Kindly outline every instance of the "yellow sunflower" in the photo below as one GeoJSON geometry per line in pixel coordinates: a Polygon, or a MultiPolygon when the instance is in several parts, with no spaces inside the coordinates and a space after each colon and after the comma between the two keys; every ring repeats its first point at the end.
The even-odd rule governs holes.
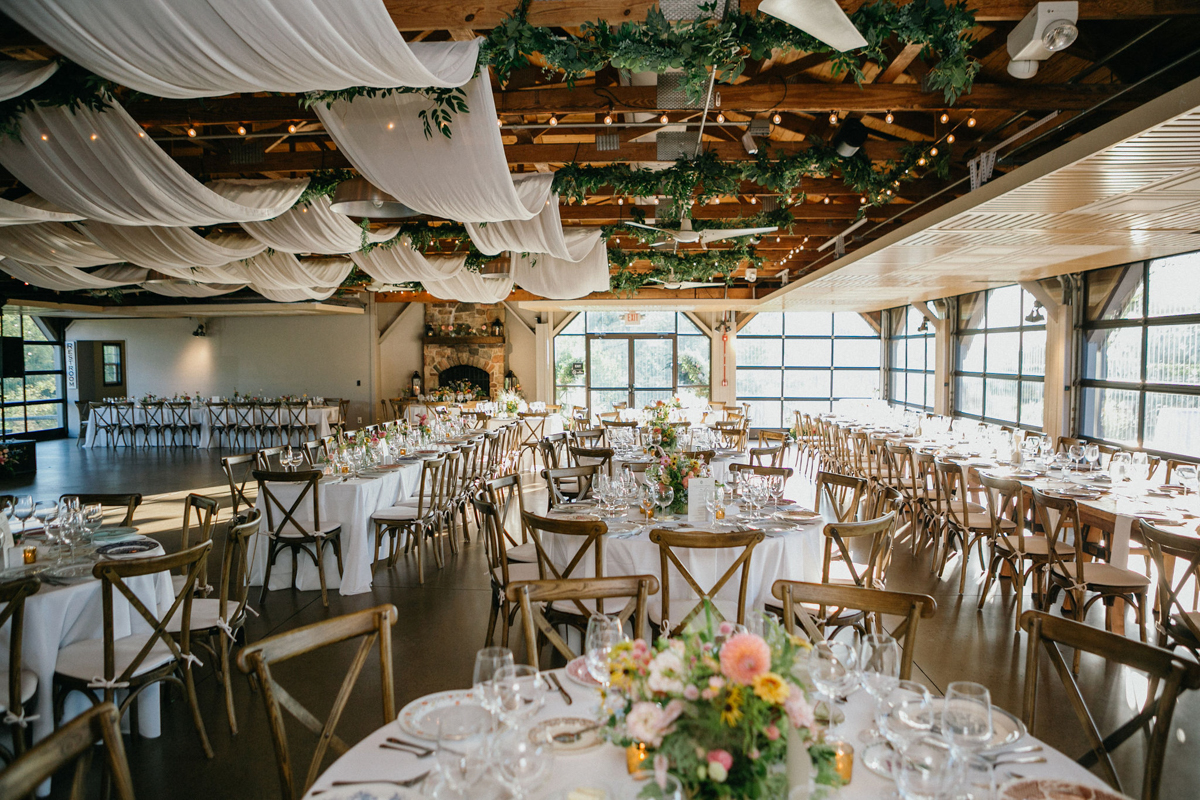
{"type": "Polygon", "coordinates": [[[772,672],[768,672],[755,677],[752,682],[753,690],[756,695],[767,702],[778,705],[784,703],[790,695],[790,688],[780,675],[772,672]]]}
{"type": "Polygon", "coordinates": [[[742,687],[734,685],[730,688],[726,696],[724,707],[721,713],[721,722],[731,727],[735,727],[742,717],[741,707],[743,702],[742,687]]]}

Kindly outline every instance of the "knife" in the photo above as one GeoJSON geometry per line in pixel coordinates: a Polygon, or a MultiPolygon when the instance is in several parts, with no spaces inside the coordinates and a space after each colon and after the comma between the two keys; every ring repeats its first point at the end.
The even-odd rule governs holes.
{"type": "Polygon", "coordinates": [[[556,673],[547,673],[554,684],[557,690],[560,694],[567,705],[573,705],[573,698],[567,693],[556,673]]]}

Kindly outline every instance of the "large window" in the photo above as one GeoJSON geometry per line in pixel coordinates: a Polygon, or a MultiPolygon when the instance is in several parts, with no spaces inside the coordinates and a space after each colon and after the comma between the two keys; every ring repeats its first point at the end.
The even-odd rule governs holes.
{"type": "Polygon", "coordinates": [[[1200,253],[1187,254],[1085,273],[1086,310],[1082,333],[1082,359],[1079,428],[1081,435],[1127,446],[1136,446],[1163,453],[1200,456],[1200,253]]]}
{"type": "Polygon", "coordinates": [[[911,306],[889,310],[887,318],[890,327],[888,372],[889,378],[888,399],[891,403],[908,408],[933,411],[935,392],[935,332],[932,326],[921,313],[911,306]]]}
{"type": "Polygon", "coordinates": [[[616,402],[639,408],[661,399],[666,400],[678,394],[686,403],[691,399],[707,401],[710,391],[710,339],[683,312],[580,312],[555,338],[555,369],[556,403],[590,407],[594,413],[608,412],[616,402]]]}
{"type": "Polygon", "coordinates": [[[829,412],[837,400],[870,398],[879,396],[880,335],[860,314],[849,312],[830,313],[786,312],[757,314],[737,334],[737,400],[750,404],[752,427],[774,427],[791,426],[796,410],[812,413],[829,412]]]}
{"type": "Polygon", "coordinates": [[[103,386],[119,386],[124,383],[123,358],[124,343],[102,343],[103,386]]]}
{"type": "Polygon", "coordinates": [[[957,416],[1036,429],[1042,428],[1046,338],[1044,315],[1029,293],[1014,285],[958,297],[957,353],[954,407],[957,416]]]}
{"type": "Polygon", "coordinates": [[[3,311],[2,330],[4,337],[18,337],[23,340],[25,378],[3,378],[0,408],[5,434],[10,436],[28,434],[52,435],[64,432],[65,406],[63,354],[61,338],[42,320],[7,309],[3,311]]]}

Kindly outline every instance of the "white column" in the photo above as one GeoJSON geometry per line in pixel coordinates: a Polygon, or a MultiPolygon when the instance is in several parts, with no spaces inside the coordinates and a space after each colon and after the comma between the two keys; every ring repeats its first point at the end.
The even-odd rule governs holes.
{"type": "Polygon", "coordinates": [[[934,320],[935,338],[934,413],[947,416],[953,416],[953,409],[950,399],[950,387],[952,363],[952,337],[950,331],[950,323],[948,319],[934,320]]]}
{"type": "Polygon", "coordinates": [[[1070,426],[1070,403],[1073,368],[1072,328],[1073,308],[1066,304],[1057,304],[1054,308],[1045,307],[1046,321],[1046,345],[1043,414],[1043,431],[1056,441],[1058,437],[1071,435],[1070,426]]]}
{"type": "Polygon", "coordinates": [[[553,325],[548,322],[536,322],[535,327],[535,357],[536,399],[551,404],[554,400],[553,330],[553,325]]]}

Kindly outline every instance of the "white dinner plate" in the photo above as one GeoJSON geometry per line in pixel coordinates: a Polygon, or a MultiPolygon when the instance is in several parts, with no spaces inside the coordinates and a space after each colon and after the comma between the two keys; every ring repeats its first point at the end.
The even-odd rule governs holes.
{"type": "Polygon", "coordinates": [[[419,790],[412,788],[405,788],[392,783],[366,783],[347,786],[332,787],[322,791],[320,797],[324,800],[419,800],[424,797],[419,790]]]}
{"type": "Polygon", "coordinates": [[[542,721],[531,728],[528,735],[532,743],[549,741],[553,750],[558,754],[567,755],[591,750],[603,744],[604,740],[599,729],[593,727],[597,720],[581,717],[561,717],[542,721]],[[573,742],[564,743],[553,740],[553,736],[565,733],[574,733],[590,727],[573,742]]]}
{"type": "Polygon", "coordinates": [[[400,711],[397,721],[402,732],[419,738],[436,741],[439,718],[449,710],[465,704],[479,704],[479,698],[473,689],[446,691],[425,696],[412,701],[400,711]]]}

